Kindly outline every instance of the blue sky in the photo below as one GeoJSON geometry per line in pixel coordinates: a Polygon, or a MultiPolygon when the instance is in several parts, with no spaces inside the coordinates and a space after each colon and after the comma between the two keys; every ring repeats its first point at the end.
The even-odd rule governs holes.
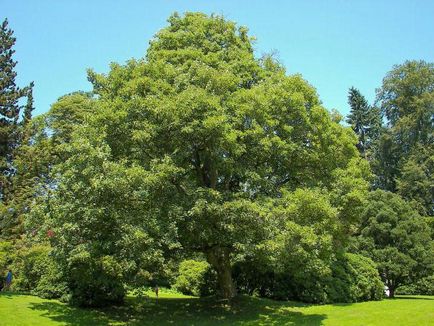
{"type": "Polygon", "coordinates": [[[150,39],[159,30],[167,25],[166,20],[172,12],[197,11],[222,14],[229,19],[247,27],[257,39],[255,47],[258,56],[264,53],[276,52],[289,73],[300,73],[316,88],[325,107],[329,109],[335,108],[344,114],[348,113],[347,92],[349,87],[356,86],[372,102],[375,97],[375,89],[381,85],[381,80],[393,65],[412,59],[434,62],[434,0],[397,1],[389,0],[353,0],[259,1],[253,0],[211,1],[193,1],[169,0],[161,1],[69,0],[0,0],[0,19],[7,17],[17,39],[15,59],[19,61],[17,66],[18,84],[22,86],[34,80],[36,114],[46,112],[52,103],[63,94],[78,90],[90,90],[91,86],[86,80],[86,68],[92,68],[98,72],[107,72],[110,62],[122,63],[129,59],[142,57],[145,53],[150,39]]]}

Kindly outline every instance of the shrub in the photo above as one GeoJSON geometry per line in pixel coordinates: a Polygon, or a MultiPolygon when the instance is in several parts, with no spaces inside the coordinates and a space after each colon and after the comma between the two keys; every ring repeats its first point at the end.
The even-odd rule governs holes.
{"type": "Polygon", "coordinates": [[[51,249],[48,245],[36,245],[29,248],[23,248],[18,251],[14,262],[11,267],[14,273],[13,289],[20,291],[30,292],[45,298],[58,298],[66,294],[66,284],[62,281],[59,268],[50,255],[51,249]]]}
{"type": "Polygon", "coordinates": [[[346,253],[340,257],[332,266],[332,276],[328,282],[326,287],[326,291],[328,296],[328,301],[333,302],[355,302],[371,300],[380,300],[384,294],[384,286],[379,276],[374,262],[370,259],[361,255],[356,254],[346,253]]]}
{"type": "Polygon", "coordinates": [[[13,289],[20,291],[30,292],[36,288],[41,277],[44,273],[46,268],[48,257],[49,247],[40,245],[28,248],[22,248],[18,251],[17,256],[11,268],[12,268],[14,276],[13,289]]]}
{"type": "Polygon", "coordinates": [[[288,270],[276,272],[273,266],[263,266],[258,261],[250,260],[237,263],[234,267],[234,277],[239,292],[267,297],[280,300],[297,300],[315,303],[348,302],[353,302],[382,299],[383,293],[383,286],[374,263],[369,258],[349,253],[338,256],[328,267],[324,262],[316,268],[306,266],[304,273],[304,278],[301,277],[302,273],[295,275],[288,270]]]}
{"type": "Polygon", "coordinates": [[[434,275],[430,275],[430,276],[425,277],[418,280],[414,283],[401,286],[397,289],[396,294],[407,295],[434,295],[434,275]]]}
{"type": "Polygon", "coordinates": [[[114,257],[109,255],[97,257],[92,257],[86,250],[77,250],[70,258],[64,272],[67,276],[67,285],[70,291],[70,302],[74,305],[85,307],[98,307],[115,304],[119,304],[123,303],[126,291],[122,281],[123,279],[121,266],[114,257]]]}
{"type": "Polygon", "coordinates": [[[176,290],[182,293],[187,295],[202,296],[212,295],[215,281],[215,276],[210,266],[207,262],[203,261],[190,260],[186,260],[181,262],[179,266],[179,273],[177,277],[173,286],[176,290]]]}
{"type": "Polygon", "coordinates": [[[13,259],[12,258],[14,255],[14,251],[12,243],[7,241],[1,241],[0,244],[0,273],[1,279],[3,278],[7,271],[13,259]]]}
{"type": "Polygon", "coordinates": [[[11,242],[5,241],[0,241],[0,292],[2,288],[3,288],[6,274],[13,260],[14,255],[15,257],[13,246],[11,242]]]}

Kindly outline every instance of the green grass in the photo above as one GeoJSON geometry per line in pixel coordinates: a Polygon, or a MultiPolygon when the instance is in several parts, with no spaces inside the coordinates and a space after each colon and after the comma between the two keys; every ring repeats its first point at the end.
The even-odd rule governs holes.
{"type": "Polygon", "coordinates": [[[170,293],[162,292],[158,301],[152,296],[146,299],[129,297],[125,306],[100,309],[82,309],[70,307],[55,300],[45,300],[34,296],[8,293],[0,293],[0,326],[53,325],[208,325],[358,325],[395,325],[434,325],[434,297],[424,296],[401,296],[396,299],[352,304],[316,305],[310,305],[293,302],[280,302],[243,296],[238,298],[230,305],[211,299],[201,299],[170,293]]]}

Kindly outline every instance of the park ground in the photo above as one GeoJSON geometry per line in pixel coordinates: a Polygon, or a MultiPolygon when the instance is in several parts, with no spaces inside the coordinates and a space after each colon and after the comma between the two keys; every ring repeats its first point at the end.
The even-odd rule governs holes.
{"type": "Polygon", "coordinates": [[[83,309],[70,307],[56,300],[46,300],[34,296],[14,293],[0,293],[0,326],[77,325],[233,325],[307,325],[311,326],[320,325],[395,325],[434,325],[434,296],[399,296],[394,299],[348,304],[312,305],[289,301],[283,302],[244,296],[236,298],[230,305],[212,298],[201,299],[163,291],[158,300],[151,294],[146,297],[128,297],[125,305],[121,307],[113,307],[101,309],[83,309]]]}

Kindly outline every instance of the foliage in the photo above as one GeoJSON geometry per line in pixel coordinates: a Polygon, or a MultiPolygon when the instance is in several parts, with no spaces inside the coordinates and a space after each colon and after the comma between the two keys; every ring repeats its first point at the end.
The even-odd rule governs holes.
{"type": "Polygon", "coordinates": [[[418,295],[434,295],[434,275],[430,275],[419,279],[414,281],[413,283],[401,286],[397,288],[396,292],[397,294],[418,295]]]}
{"type": "Polygon", "coordinates": [[[122,266],[112,257],[108,255],[96,258],[91,256],[90,254],[81,248],[77,248],[70,260],[68,268],[67,282],[68,288],[71,294],[71,303],[80,306],[103,306],[122,303],[125,295],[125,287],[118,281],[122,274],[122,266]]]}
{"type": "Polygon", "coordinates": [[[326,291],[330,302],[356,302],[372,300],[380,300],[384,294],[384,286],[378,274],[376,266],[372,260],[360,255],[347,253],[338,258],[334,264],[332,264],[332,277],[327,281],[326,291]]]}
{"type": "Polygon", "coordinates": [[[15,184],[14,176],[16,172],[16,168],[14,163],[15,153],[22,143],[26,142],[26,136],[25,127],[30,120],[33,109],[33,97],[32,93],[33,83],[23,88],[17,87],[15,79],[17,75],[15,68],[17,63],[13,58],[15,51],[13,49],[16,40],[13,36],[13,31],[9,28],[7,19],[5,19],[0,26],[0,133],[0,238],[15,239],[19,237],[20,231],[20,211],[14,204],[10,202],[16,195],[20,193],[20,185],[15,184]],[[27,102],[24,106],[21,102],[26,97],[27,102]],[[20,114],[22,110],[24,111],[21,118],[20,114]]]}
{"type": "Polygon", "coordinates": [[[29,248],[23,247],[16,253],[16,257],[11,267],[15,276],[13,285],[13,289],[17,291],[31,292],[45,298],[56,298],[65,297],[67,290],[63,281],[62,281],[59,269],[55,262],[50,255],[51,249],[48,245],[34,245],[29,248]]]}
{"type": "Polygon", "coordinates": [[[337,210],[331,206],[328,196],[318,191],[298,189],[293,193],[282,198],[282,202],[272,214],[274,220],[281,219],[282,224],[277,226],[279,233],[270,241],[274,242],[273,250],[277,252],[276,262],[278,269],[285,274],[290,275],[291,282],[296,289],[292,291],[295,298],[309,302],[326,302],[327,298],[322,288],[321,280],[331,276],[330,264],[337,247],[336,237],[339,233],[339,223],[337,210]]]}
{"type": "Polygon", "coordinates": [[[375,175],[375,179],[373,185],[375,189],[381,189],[394,192],[396,189],[396,177],[399,173],[400,152],[399,147],[395,141],[393,133],[390,129],[386,129],[379,138],[373,150],[373,159],[371,162],[372,170],[375,175]]]}
{"type": "Polygon", "coordinates": [[[423,215],[427,215],[434,216],[434,148],[432,145],[423,147],[418,145],[414,149],[408,159],[404,163],[401,169],[401,174],[397,181],[397,193],[407,200],[417,202],[419,212],[423,215]]]}
{"type": "Polygon", "coordinates": [[[322,266],[324,270],[322,274],[312,272],[303,279],[299,276],[294,278],[290,271],[277,271],[271,266],[260,265],[257,261],[250,260],[237,263],[234,268],[234,277],[240,292],[253,295],[281,300],[301,300],[307,302],[325,303],[336,302],[356,302],[381,299],[383,296],[384,286],[378,274],[375,264],[368,258],[359,255],[345,254],[333,259],[328,266],[323,262],[322,266]]]}
{"type": "MultiPolygon", "coordinates": [[[[131,60],[124,65],[112,64],[110,72],[106,75],[88,72],[98,98],[94,114],[72,133],[71,143],[66,148],[69,157],[57,166],[58,184],[50,200],[50,212],[43,217],[56,235],[52,240],[53,248],[67,275],[71,275],[69,263],[78,248],[90,261],[110,258],[120,270],[112,282],[131,282],[139,272],[159,273],[166,259],[179,250],[202,252],[217,274],[220,295],[228,299],[236,294],[230,273],[234,255],[246,253],[267,237],[269,209],[266,202],[296,188],[333,187],[338,169],[346,184],[350,184],[351,173],[344,174],[351,160],[357,157],[356,139],[351,129],[340,126],[321,105],[315,90],[299,76],[287,76],[283,68],[270,57],[255,60],[252,44],[246,30],[219,16],[188,13],[181,17],[176,14],[169,18],[169,26],[160,31],[151,42],[145,60],[131,60]]],[[[296,224],[288,229],[304,233],[315,241],[329,243],[329,236],[314,240],[318,235],[308,226],[296,224]]],[[[339,204],[339,218],[354,215],[344,212],[351,198],[339,204]]],[[[330,226],[339,234],[338,222],[335,217],[330,226]]]]}
{"type": "Polygon", "coordinates": [[[215,276],[212,272],[211,267],[206,261],[185,260],[180,263],[179,268],[179,273],[174,283],[173,287],[180,292],[187,295],[202,296],[206,296],[212,294],[215,287],[215,276]]]}
{"type": "Polygon", "coordinates": [[[377,101],[380,105],[383,113],[394,130],[396,136],[402,145],[401,150],[403,154],[409,153],[413,146],[418,143],[424,145],[428,144],[432,141],[433,131],[432,118],[434,114],[434,94],[433,90],[434,84],[434,64],[421,61],[407,61],[403,64],[394,66],[383,80],[383,85],[377,92],[377,101]]]}
{"type": "Polygon", "coordinates": [[[350,113],[347,118],[347,123],[349,123],[354,131],[358,135],[359,141],[357,146],[362,156],[366,157],[367,152],[378,138],[381,132],[381,126],[382,124],[380,112],[377,108],[370,106],[358,89],[353,87],[349,89],[348,101],[350,108],[350,113]]]}
{"type": "Polygon", "coordinates": [[[359,252],[373,259],[384,282],[388,287],[393,298],[395,288],[401,285],[407,284],[431,273],[434,267],[433,256],[434,249],[430,228],[424,219],[407,203],[394,193],[377,190],[369,194],[368,202],[362,215],[362,221],[359,234],[357,238],[359,252]]]}
{"type": "Polygon", "coordinates": [[[333,180],[328,191],[330,198],[330,204],[337,209],[339,224],[338,223],[339,231],[337,235],[342,245],[347,245],[351,235],[355,233],[359,225],[361,212],[366,204],[366,200],[369,188],[369,181],[372,180],[372,174],[368,162],[362,158],[353,158],[345,168],[336,169],[333,173],[333,180]]]}
{"type": "MultiPolygon", "coordinates": [[[[434,103],[434,64],[421,61],[407,61],[401,65],[397,65],[384,77],[382,86],[377,91],[377,102],[388,123],[387,133],[380,138],[379,142],[376,146],[373,165],[374,171],[378,177],[376,186],[396,193],[395,179],[403,177],[405,179],[415,177],[419,179],[424,168],[421,158],[416,158],[421,148],[429,147],[429,156],[432,156],[433,129],[434,103]],[[421,168],[416,166],[422,164],[421,168]],[[405,166],[405,171],[401,170],[405,166]]],[[[429,190],[429,204],[426,204],[426,198],[421,198],[420,204],[425,206],[427,213],[432,214],[433,191],[419,180],[418,185],[412,186],[410,197],[414,197],[414,193],[417,192],[416,187],[421,186],[420,192],[426,194],[429,190]]],[[[405,186],[405,181],[401,180],[401,187],[405,186]]]]}
{"type": "Polygon", "coordinates": [[[270,215],[273,225],[270,235],[270,239],[258,245],[254,255],[248,256],[235,264],[234,273],[237,285],[241,292],[279,299],[292,299],[310,302],[348,302],[375,299],[379,299],[383,290],[378,274],[372,262],[368,259],[354,255],[344,255],[338,254],[341,250],[341,225],[338,210],[331,205],[329,196],[324,192],[317,190],[299,189],[294,192],[285,194],[279,201],[274,202],[274,208],[270,215]]]}

